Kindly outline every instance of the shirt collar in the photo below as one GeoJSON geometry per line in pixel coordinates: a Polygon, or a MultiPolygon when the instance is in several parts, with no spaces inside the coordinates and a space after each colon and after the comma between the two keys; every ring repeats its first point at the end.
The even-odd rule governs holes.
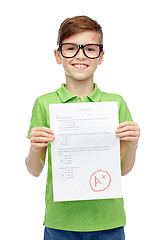
{"type": "MultiPolygon", "coordinates": [[[[66,102],[70,99],[77,97],[77,96],[72,93],[67,89],[66,90],[65,85],[67,84],[63,83],[61,84],[61,88],[57,89],[58,94],[61,99],[61,101],[65,103],[66,102]]],[[[98,87],[96,83],[94,83],[94,88],[93,92],[89,95],[87,97],[91,99],[94,102],[99,102],[101,99],[101,91],[98,87]]]]}

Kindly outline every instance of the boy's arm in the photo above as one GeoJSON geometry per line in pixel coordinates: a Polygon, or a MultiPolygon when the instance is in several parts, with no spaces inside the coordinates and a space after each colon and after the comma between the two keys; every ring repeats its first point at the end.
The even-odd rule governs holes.
{"type": "Polygon", "coordinates": [[[25,160],[26,165],[28,170],[33,176],[38,177],[41,173],[43,169],[45,161],[46,151],[46,147],[47,149],[48,142],[52,142],[55,139],[53,131],[51,129],[44,127],[37,127],[33,128],[30,134],[30,139],[31,145],[29,153],[26,159],[25,160]]]}
{"type": "Polygon", "coordinates": [[[140,136],[140,129],[137,123],[131,122],[124,122],[120,124],[119,124],[116,130],[116,134],[120,139],[121,140],[120,143],[121,161],[121,172],[122,176],[123,176],[130,172],[134,165],[135,161],[136,151],[138,144],[138,140],[140,136]]]}
{"type": "Polygon", "coordinates": [[[33,176],[38,177],[41,173],[43,169],[45,161],[46,152],[46,148],[43,148],[40,150],[39,151],[34,149],[31,147],[28,155],[25,160],[26,166],[28,170],[33,176]]]}

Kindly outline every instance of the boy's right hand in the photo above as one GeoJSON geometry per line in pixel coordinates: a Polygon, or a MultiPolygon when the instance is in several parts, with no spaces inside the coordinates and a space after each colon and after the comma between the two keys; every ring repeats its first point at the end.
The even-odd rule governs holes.
{"type": "Polygon", "coordinates": [[[46,127],[36,127],[32,128],[32,130],[30,134],[31,148],[36,151],[40,151],[41,149],[46,147],[48,146],[48,142],[52,142],[55,139],[54,132],[50,129],[46,127]]]}

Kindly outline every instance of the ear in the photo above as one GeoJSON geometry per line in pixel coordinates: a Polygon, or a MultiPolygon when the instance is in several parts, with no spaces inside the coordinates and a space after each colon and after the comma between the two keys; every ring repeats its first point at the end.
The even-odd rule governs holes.
{"type": "Polygon", "coordinates": [[[54,53],[54,55],[56,59],[56,61],[58,64],[62,64],[61,56],[60,51],[61,50],[56,50],[55,48],[54,53]]]}
{"type": "Polygon", "coordinates": [[[102,51],[99,57],[98,61],[98,65],[100,65],[102,63],[104,55],[104,51],[102,51]]]}

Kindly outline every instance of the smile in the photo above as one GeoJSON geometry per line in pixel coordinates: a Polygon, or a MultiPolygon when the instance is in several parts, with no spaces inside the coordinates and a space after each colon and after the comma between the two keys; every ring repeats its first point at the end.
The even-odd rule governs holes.
{"type": "Polygon", "coordinates": [[[85,69],[89,66],[86,64],[72,64],[74,68],[75,67],[77,69],[81,69],[79,70],[84,69],[85,69]]]}

